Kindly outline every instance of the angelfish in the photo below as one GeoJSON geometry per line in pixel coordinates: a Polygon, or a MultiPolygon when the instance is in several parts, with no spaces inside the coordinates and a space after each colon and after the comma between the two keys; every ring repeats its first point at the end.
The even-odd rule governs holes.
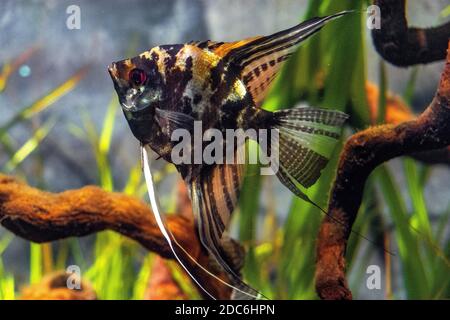
{"type": "MultiPolygon", "coordinates": [[[[189,255],[177,242],[165,225],[160,213],[149,168],[147,148],[150,148],[166,161],[173,163],[171,155],[176,143],[171,136],[178,128],[192,132],[195,121],[201,121],[203,130],[215,128],[223,132],[227,129],[276,129],[279,134],[275,147],[279,154],[277,176],[284,185],[296,195],[307,201],[313,202],[297,187],[297,183],[307,188],[316,182],[331,156],[334,147],[340,136],[341,128],[348,115],[338,111],[308,107],[300,107],[271,112],[260,108],[272,82],[283,64],[304,40],[318,31],[327,23],[349,12],[345,11],[329,16],[313,18],[291,28],[268,36],[259,36],[235,42],[222,42],[204,41],[158,46],[135,57],[112,63],[108,68],[123,111],[133,134],[140,141],[146,166],[144,172],[148,183],[151,203],[159,225],[177,259],[191,276],[190,272],[179,257],[181,251],[189,255]]],[[[259,298],[260,293],[243,282],[227,244],[228,239],[224,233],[237,202],[243,178],[241,163],[179,163],[175,165],[188,187],[193,207],[195,222],[202,245],[224,271],[229,275],[234,298],[259,298]]],[[[233,151],[238,159],[241,146],[237,146],[233,151]]],[[[213,276],[212,272],[204,270],[213,276]]]]}

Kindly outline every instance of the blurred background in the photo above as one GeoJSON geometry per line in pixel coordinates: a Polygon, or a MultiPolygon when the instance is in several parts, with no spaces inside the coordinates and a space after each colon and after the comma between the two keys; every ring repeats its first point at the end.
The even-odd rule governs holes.
{"type": "MultiPolygon", "coordinates": [[[[270,110],[291,107],[302,101],[312,105],[342,110],[350,114],[351,119],[346,135],[376,123],[403,121],[424,109],[431,100],[437,87],[443,63],[400,69],[383,62],[373,48],[364,10],[371,3],[363,0],[166,0],[129,0],[67,1],[45,0],[2,0],[0,7],[0,172],[19,176],[33,186],[55,192],[95,183],[107,190],[123,191],[146,200],[145,189],[140,173],[138,146],[123,117],[106,67],[110,62],[133,56],[160,44],[184,43],[193,40],[233,41],[257,35],[270,34],[292,26],[309,17],[333,13],[346,9],[362,10],[361,14],[331,24],[304,45],[281,72],[264,107],[270,110]],[[66,26],[69,5],[77,5],[80,9],[81,28],[72,30],[66,26]],[[400,112],[390,114],[377,101],[380,94],[395,97],[400,112]]],[[[449,256],[450,174],[448,164],[428,166],[406,157],[392,161],[376,170],[368,182],[364,201],[354,229],[374,240],[374,244],[352,234],[348,254],[350,287],[358,299],[450,298],[449,256]],[[382,290],[369,290],[366,286],[366,268],[373,263],[381,267],[383,280],[382,290]],[[396,256],[385,256],[384,246],[396,252],[396,256]]],[[[244,272],[247,281],[271,298],[290,299],[314,299],[314,248],[318,227],[323,216],[318,210],[294,197],[273,178],[252,175],[246,182],[239,208],[234,216],[231,233],[249,249],[244,272]]],[[[155,257],[131,241],[109,231],[79,239],[69,239],[43,245],[31,244],[0,228],[0,299],[17,299],[23,287],[40,281],[43,275],[75,263],[81,267],[83,277],[89,281],[101,299],[143,299],[155,257]]],[[[448,2],[444,0],[409,0],[408,5],[409,24],[423,27],[437,25],[448,20],[448,2]]],[[[168,211],[174,211],[177,197],[177,176],[172,167],[159,162],[156,169],[162,204],[168,211]]],[[[325,207],[336,164],[335,158],[317,184],[308,190],[308,195],[325,207]]],[[[176,264],[170,264],[170,270],[179,274],[176,264]]],[[[199,297],[194,291],[186,294],[191,298],[199,297]]],[[[188,282],[184,277],[177,277],[179,282],[188,282]]]]}

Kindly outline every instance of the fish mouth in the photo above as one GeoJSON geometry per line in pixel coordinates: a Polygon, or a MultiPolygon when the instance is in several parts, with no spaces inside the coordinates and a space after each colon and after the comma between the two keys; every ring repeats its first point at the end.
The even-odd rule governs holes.
{"type": "Polygon", "coordinates": [[[107,69],[112,79],[115,80],[117,77],[117,70],[116,65],[115,63],[111,63],[111,64],[107,66],[107,69]]]}
{"type": "Polygon", "coordinates": [[[118,76],[118,72],[116,64],[114,62],[107,66],[107,68],[108,72],[114,84],[116,90],[118,94],[121,107],[126,111],[131,111],[131,112],[135,110],[135,105],[132,101],[132,98],[128,92],[124,94],[122,87],[120,86],[120,82],[118,76]],[[123,95],[125,95],[125,101],[121,100],[123,95]]]}
{"type": "Polygon", "coordinates": [[[121,107],[126,111],[132,111],[130,112],[137,111],[134,105],[128,105],[125,103],[121,103],[121,107]]]}
{"type": "Polygon", "coordinates": [[[106,67],[110,76],[113,82],[116,89],[120,88],[120,84],[119,75],[116,64],[114,63],[112,63],[106,67]]]}

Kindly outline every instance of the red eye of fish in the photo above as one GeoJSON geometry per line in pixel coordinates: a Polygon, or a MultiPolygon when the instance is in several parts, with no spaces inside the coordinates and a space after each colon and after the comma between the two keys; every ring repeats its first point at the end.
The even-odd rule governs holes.
{"type": "Polygon", "coordinates": [[[131,70],[129,74],[129,78],[132,83],[137,86],[143,85],[147,78],[146,72],[140,69],[136,68],[132,70],[131,70]]]}

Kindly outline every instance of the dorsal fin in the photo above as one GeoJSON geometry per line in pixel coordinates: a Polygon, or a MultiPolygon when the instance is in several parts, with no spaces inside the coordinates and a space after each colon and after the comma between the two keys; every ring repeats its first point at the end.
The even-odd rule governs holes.
{"type": "Polygon", "coordinates": [[[336,14],[324,17],[316,17],[301,23],[289,29],[267,36],[261,36],[235,42],[225,43],[220,43],[209,41],[194,44],[211,51],[229,62],[237,71],[251,95],[256,106],[260,106],[267,94],[271,83],[280,69],[283,61],[287,60],[298,47],[301,42],[322,28],[327,22],[344,15],[351,11],[344,11],[336,14]]]}

